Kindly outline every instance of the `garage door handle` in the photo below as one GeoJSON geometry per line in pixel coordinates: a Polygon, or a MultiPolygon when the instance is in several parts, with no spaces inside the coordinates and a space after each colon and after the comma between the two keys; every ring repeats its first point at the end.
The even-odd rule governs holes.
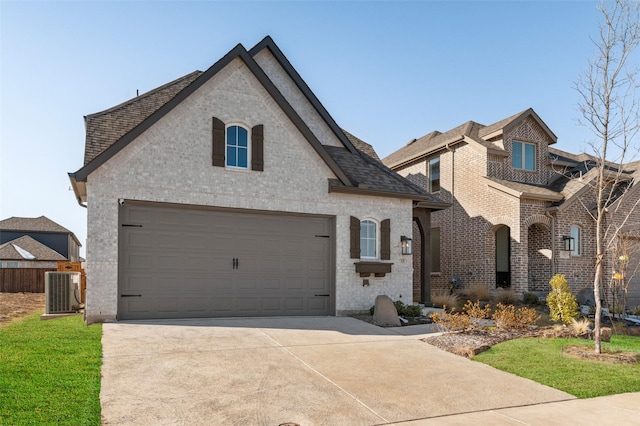
{"type": "Polygon", "coordinates": [[[137,294],[138,295],[135,294],[122,294],[121,297],[140,297],[143,295],[137,294]]]}
{"type": "Polygon", "coordinates": [[[328,297],[331,295],[329,294],[316,294],[315,297],[328,297]]]}

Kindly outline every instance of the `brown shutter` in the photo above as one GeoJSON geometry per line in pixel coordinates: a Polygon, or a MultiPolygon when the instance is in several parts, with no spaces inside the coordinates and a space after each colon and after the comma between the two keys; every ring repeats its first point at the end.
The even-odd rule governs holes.
{"type": "Polygon", "coordinates": [[[225,125],[222,121],[215,117],[213,117],[212,142],[212,166],[223,167],[225,166],[225,149],[226,145],[225,138],[225,125]]]}
{"type": "Polygon", "coordinates": [[[350,258],[355,259],[360,259],[360,221],[358,218],[351,216],[350,219],[350,258]]]}
{"type": "Polygon", "coordinates": [[[381,260],[390,260],[391,256],[391,248],[390,233],[391,229],[390,224],[390,219],[386,219],[381,222],[381,236],[380,234],[381,242],[380,246],[381,248],[381,260]]]}
{"type": "Polygon", "coordinates": [[[252,140],[251,157],[252,155],[251,164],[251,169],[255,171],[264,171],[263,148],[263,125],[258,125],[252,128],[252,140]]]}

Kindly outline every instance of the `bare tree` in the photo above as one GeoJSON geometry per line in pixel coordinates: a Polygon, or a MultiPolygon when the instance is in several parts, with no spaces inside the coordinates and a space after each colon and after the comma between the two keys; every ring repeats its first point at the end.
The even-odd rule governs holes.
{"type": "MultiPolygon", "coordinates": [[[[603,263],[607,248],[615,240],[605,216],[611,203],[620,196],[620,189],[628,178],[623,172],[623,167],[637,152],[634,142],[640,128],[639,104],[636,98],[638,70],[634,63],[634,54],[640,42],[640,2],[623,0],[603,1],[599,6],[602,20],[600,24],[598,37],[592,39],[595,46],[595,56],[589,63],[586,71],[574,85],[580,96],[579,108],[582,115],[581,123],[589,128],[595,136],[595,140],[589,144],[593,152],[598,173],[594,181],[595,208],[591,212],[595,225],[596,255],[594,271],[594,296],[596,305],[595,318],[595,353],[601,353],[600,334],[602,311],[603,263]]],[[[618,219],[612,230],[623,228],[618,219]]]]}

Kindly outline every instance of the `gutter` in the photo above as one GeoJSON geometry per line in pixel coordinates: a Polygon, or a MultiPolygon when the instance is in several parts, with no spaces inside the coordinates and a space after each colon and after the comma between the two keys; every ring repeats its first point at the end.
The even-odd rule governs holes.
{"type": "Polygon", "coordinates": [[[77,201],[80,206],[84,208],[87,208],[87,204],[82,202],[82,197],[79,193],[78,185],[76,179],[76,173],[68,173],[68,176],[71,182],[74,193],[77,201]]]}

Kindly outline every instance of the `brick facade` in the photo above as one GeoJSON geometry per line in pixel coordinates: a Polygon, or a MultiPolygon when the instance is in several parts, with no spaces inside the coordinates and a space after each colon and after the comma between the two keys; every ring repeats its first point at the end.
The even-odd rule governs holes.
{"type": "MultiPolygon", "coordinates": [[[[549,145],[555,143],[555,137],[532,111],[528,110],[519,117],[487,127],[486,138],[482,141],[482,131],[467,138],[456,137],[454,133],[447,141],[446,134],[440,134],[443,142],[429,135],[425,136],[424,150],[420,152],[414,147],[402,149],[383,160],[400,174],[428,188],[428,161],[435,157],[440,156],[440,199],[451,204],[449,209],[432,213],[432,228],[440,228],[441,262],[441,274],[432,274],[432,290],[449,288],[451,279],[456,279],[465,288],[475,285],[483,285],[491,289],[496,288],[496,231],[506,225],[510,232],[509,257],[511,288],[520,294],[529,291],[549,292],[549,279],[556,273],[565,274],[574,293],[593,286],[593,268],[595,256],[594,221],[586,207],[594,204],[593,192],[584,188],[574,197],[573,187],[565,193],[558,192],[550,186],[559,178],[564,166],[556,166],[550,159],[549,145]],[[512,168],[512,149],[514,141],[535,145],[535,171],[528,171],[512,168]],[[581,233],[579,256],[563,250],[563,236],[569,236],[571,225],[580,227],[581,233]],[[414,162],[409,159],[417,153],[421,154],[414,162]]],[[[617,217],[624,217],[639,196],[631,194],[625,208],[618,209],[617,217]]],[[[640,229],[640,212],[634,212],[627,222],[640,229]]],[[[614,264],[609,258],[605,263],[605,278],[612,276],[614,264]]],[[[640,289],[640,272],[636,284],[640,289]]]]}

